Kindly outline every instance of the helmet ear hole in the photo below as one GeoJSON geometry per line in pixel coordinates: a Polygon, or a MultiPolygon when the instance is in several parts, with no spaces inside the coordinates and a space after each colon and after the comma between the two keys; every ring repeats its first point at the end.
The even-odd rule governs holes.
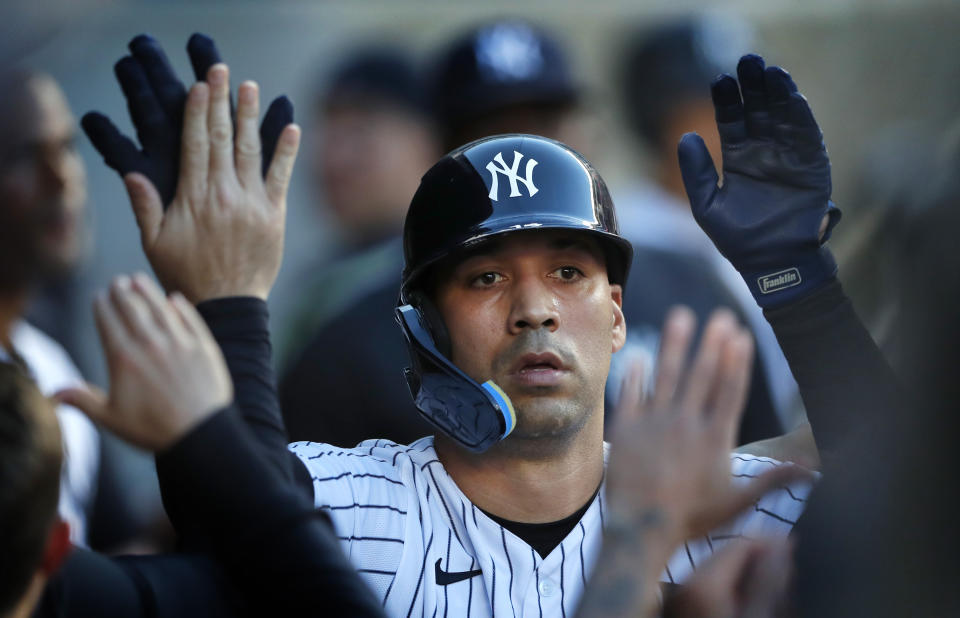
{"type": "Polygon", "coordinates": [[[412,303],[420,312],[423,319],[432,337],[437,348],[445,357],[450,358],[451,352],[451,347],[449,334],[442,317],[436,306],[431,300],[421,293],[415,293],[412,299],[412,303]]]}

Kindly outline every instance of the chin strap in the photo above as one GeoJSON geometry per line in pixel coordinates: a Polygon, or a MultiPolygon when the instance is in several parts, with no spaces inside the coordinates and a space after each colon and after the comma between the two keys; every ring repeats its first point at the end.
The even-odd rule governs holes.
{"type": "Polygon", "coordinates": [[[425,418],[465,448],[475,452],[482,452],[508,435],[516,425],[516,416],[510,399],[497,384],[489,380],[481,384],[470,378],[439,351],[420,310],[411,303],[397,306],[395,314],[407,342],[412,366],[405,370],[405,376],[416,407],[425,418]]]}

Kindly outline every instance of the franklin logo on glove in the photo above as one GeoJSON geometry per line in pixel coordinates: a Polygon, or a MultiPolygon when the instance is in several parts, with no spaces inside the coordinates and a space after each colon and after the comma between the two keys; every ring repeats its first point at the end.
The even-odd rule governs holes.
{"type": "Polygon", "coordinates": [[[771,274],[758,279],[758,286],[762,294],[775,292],[798,285],[802,282],[799,272],[795,267],[787,270],[771,274]]]}

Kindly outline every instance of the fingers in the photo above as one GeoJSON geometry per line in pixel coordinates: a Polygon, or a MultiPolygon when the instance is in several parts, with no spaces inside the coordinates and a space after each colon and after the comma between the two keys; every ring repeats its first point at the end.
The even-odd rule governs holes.
{"type": "Polygon", "coordinates": [[[153,342],[155,338],[152,316],[145,302],[132,288],[132,283],[129,277],[125,275],[121,275],[115,278],[109,290],[109,298],[126,331],[127,338],[134,339],[144,342],[153,342]]]}
{"type": "Polygon", "coordinates": [[[723,437],[724,442],[729,448],[733,447],[747,399],[753,364],[754,343],[751,334],[744,329],[738,329],[728,340],[721,357],[718,372],[707,405],[707,412],[723,437]]]}
{"type": "Polygon", "coordinates": [[[179,317],[184,327],[190,335],[196,337],[209,332],[204,321],[197,311],[193,304],[178,292],[174,292],[170,297],[171,306],[179,317]]]}
{"type": "Polygon", "coordinates": [[[201,195],[206,193],[210,143],[207,133],[207,120],[210,94],[208,85],[202,81],[192,86],[188,95],[185,109],[182,139],[182,148],[178,191],[185,190],[190,195],[201,195]]]}
{"type": "Polygon", "coordinates": [[[152,37],[144,33],[132,39],[128,46],[133,56],[141,66],[157,99],[165,114],[173,126],[179,126],[182,120],[183,112],[183,106],[186,96],[186,90],[177,77],[167,57],[159,43],[152,37]]]}
{"type": "Polygon", "coordinates": [[[229,70],[225,64],[217,63],[209,71],[206,79],[210,89],[210,96],[207,120],[209,137],[209,170],[211,174],[229,178],[235,176],[233,152],[233,129],[230,113],[229,90],[229,70]]]}
{"type": "Polygon", "coordinates": [[[651,406],[655,409],[662,409],[672,402],[677,391],[686,362],[687,353],[695,328],[696,320],[692,311],[686,307],[679,306],[670,310],[666,319],[657,362],[656,378],[651,406]]]}
{"type": "Polygon", "coordinates": [[[160,194],[147,177],[140,173],[134,172],[124,175],[123,181],[129,197],[136,221],[141,233],[142,246],[147,250],[152,246],[159,234],[163,216],[163,203],[160,194]]]}
{"type": "Polygon", "coordinates": [[[257,123],[259,116],[259,92],[257,84],[251,81],[246,81],[240,85],[238,93],[237,120],[237,136],[235,144],[235,158],[238,178],[241,184],[247,187],[254,186],[261,181],[261,143],[257,123]]]}
{"type": "Polygon", "coordinates": [[[144,149],[148,150],[158,143],[163,143],[165,139],[166,119],[164,112],[150,85],[146,75],[140,64],[132,56],[125,56],[118,61],[114,67],[115,74],[127,102],[130,115],[137,132],[138,138],[144,149]]]}
{"type": "Polygon", "coordinates": [[[631,363],[624,377],[616,409],[615,418],[618,424],[625,423],[643,413],[644,406],[644,396],[643,392],[644,368],[641,360],[637,359],[631,363]]]}
{"type": "Polygon", "coordinates": [[[146,275],[142,273],[136,273],[132,279],[132,289],[139,294],[144,301],[152,316],[154,321],[164,332],[181,341],[186,341],[189,337],[188,333],[176,311],[157,285],[146,275]]]}
{"type": "Polygon", "coordinates": [[[791,99],[790,95],[797,92],[797,88],[791,76],[782,68],[775,66],[765,68],[764,80],[767,90],[767,105],[774,121],[779,124],[786,124],[789,120],[788,108],[791,99]]]}
{"type": "Polygon", "coordinates": [[[761,57],[753,54],[749,54],[742,57],[738,63],[737,70],[744,108],[744,117],[747,133],[753,137],[765,137],[770,135],[771,129],[770,117],[767,100],[765,77],[765,64],[761,57]]]}
{"type": "Polygon", "coordinates": [[[143,156],[136,145],[119,131],[109,118],[97,112],[89,112],[82,117],[81,126],[95,148],[100,154],[108,166],[116,171],[122,176],[132,171],[141,171],[145,168],[143,156]]]}
{"type": "Polygon", "coordinates": [[[194,33],[188,41],[187,48],[188,55],[197,81],[205,81],[210,68],[215,64],[223,62],[214,42],[210,37],[200,33],[194,33]]]}
{"type": "Polygon", "coordinates": [[[695,133],[687,133],[682,137],[678,147],[679,164],[684,185],[694,217],[698,218],[703,215],[718,189],[719,178],[713,161],[701,137],[695,133]]]}
{"type": "Polygon", "coordinates": [[[744,140],[746,136],[746,131],[744,121],[744,109],[736,79],[729,75],[725,74],[715,79],[711,86],[711,92],[719,134],[724,145],[738,143],[744,140]]]}
{"type": "Polygon", "coordinates": [[[99,424],[105,424],[104,421],[109,418],[108,409],[108,396],[97,386],[88,383],[81,387],[64,389],[56,393],[55,398],[62,403],[73,406],[81,411],[93,421],[99,424]]]}
{"type": "Polygon", "coordinates": [[[793,572],[793,545],[789,539],[770,539],[765,541],[756,558],[746,565],[747,572],[742,580],[743,601],[742,605],[741,618],[760,618],[785,615],[781,610],[789,601],[790,582],[793,572]]]}
{"type": "Polygon", "coordinates": [[[708,394],[713,390],[715,381],[719,376],[718,368],[720,364],[721,356],[725,353],[729,342],[737,333],[738,329],[735,316],[729,310],[719,309],[712,314],[702,336],[700,346],[685,384],[681,409],[691,413],[704,410],[708,394]]]}
{"type": "Polygon", "coordinates": [[[294,118],[293,105],[286,96],[280,96],[273,101],[269,107],[261,124],[260,135],[262,154],[262,165],[261,176],[266,177],[268,171],[282,131],[288,125],[292,123],[294,118]]]}
{"type": "Polygon", "coordinates": [[[112,359],[115,351],[121,349],[126,343],[127,337],[125,328],[121,319],[106,293],[100,292],[94,300],[94,319],[100,337],[101,343],[108,360],[112,359]]]}
{"type": "Polygon", "coordinates": [[[301,133],[299,126],[291,124],[284,129],[280,136],[273,159],[266,176],[265,183],[267,195],[272,204],[279,207],[284,205],[288,188],[299,146],[301,133]]]}

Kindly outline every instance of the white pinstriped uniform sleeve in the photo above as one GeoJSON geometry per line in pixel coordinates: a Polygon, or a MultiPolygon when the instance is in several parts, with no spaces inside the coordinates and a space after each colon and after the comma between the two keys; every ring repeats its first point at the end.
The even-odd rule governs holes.
{"type": "MultiPolygon", "coordinates": [[[[810,482],[798,482],[770,491],[750,508],[729,524],[713,531],[703,538],[688,541],[670,558],[660,581],[682,584],[701,563],[733,539],[742,538],[766,538],[787,536],[802,513],[812,487],[810,482]]],[[[770,468],[785,464],[773,459],[733,452],[731,456],[731,468],[734,484],[744,485],[770,468]]]]}
{"type": "MultiPolygon", "coordinates": [[[[368,441],[351,450],[314,443],[295,443],[289,447],[305,465],[313,479],[316,505],[329,511],[346,553],[379,598],[390,616],[573,616],[600,552],[604,517],[604,490],[600,491],[572,532],[548,556],[540,556],[526,543],[485,515],[460,491],[437,458],[432,438],[425,438],[406,447],[385,441],[368,441]]],[[[774,492],[728,528],[717,532],[717,541],[704,540],[704,548],[689,543],[694,562],[709,557],[709,543],[716,547],[735,535],[787,534],[803,503],[791,504],[774,492]]],[[[776,462],[759,458],[733,459],[735,475],[752,474],[776,462]]],[[[678,566],[675,582],[691,572],[688,560],[686,570],[678,566]]],[[[681,548],[671,561],[686,560],[687,548],[681,548]]],[[[803,500],[807,489],[791,488],[803,500]]],[[[735,482],[749,481],[746,476],[737,476],[735,482]]]]}

